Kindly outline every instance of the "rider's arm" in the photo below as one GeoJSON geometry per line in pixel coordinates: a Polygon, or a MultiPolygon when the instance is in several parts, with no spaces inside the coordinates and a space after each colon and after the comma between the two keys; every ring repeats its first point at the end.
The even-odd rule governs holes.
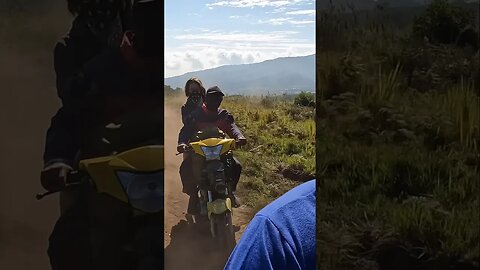
{"type": "Polygon", "coordinates": [[[56,114],[51,120],[51,124],[47,132],[45,145],[44,158],[44,166],[46,167],[57,162],[61,162],[72,165],[77,151],[79,147],[78,142],[78,129],[77,131],[78,116],[70,110],[64,106],[65,107],[60,108],[56,114]]]}
{"type": "Polygon", "coordinates": [[[69,90],[68,88],[74,83],[71,81],[76,79],[78,74],[84,63],[93,57],[97,53],[97,49],[89,42],[90,36],[87,32],[87,27],[84,21],[77,17],[73,20],[71,29],[67,35],[58,41],[54,49],[54,67],[56,75],[56,80],[57,94],[62,100],[66,97],[65,95],[69,90]]]}
{"type": "Polygon", "coordinates": [[[181,110],[181,114],[182,122],[185,126],[186,120],[185,122],[187,115],[186,105],[184,105],[186,104],[182,105],[181,110]]]}
{"type": "Polygon", "coordinates": [[[46,137],[44,156],[44,164],[46,167],[56,162],[62,162],[71,165],[78,149],[78,135],[77,124],[78,115],[75,111],[71,102],[72,96],[69,88],[73,83],[76,70],[74,50],[69,46],[70,38],[67,36],[55,45],[54,54],[54,67],[56,75],[56,79],[57,93],[61,100],[63,105],[51,119],[51,124],[47,132],[46,137]]]}
{"type": "Polygon", "coordinates": [[[75,54],[71,46],[68,46],[70,38],[67,36],[57,43],[54,49],[54,67],[56,75],[56,82],[57,94],[59,98],[63,100],[66,89],[72,76],[76,70],[75,67],[75,54]]]}
{"type": "Polygon", "coordinates": [[[225,110],[221,112],[221,118],[219,128],[226,133],[229,137],[234,139],[238,141],[242,141],[246,142],[246,138],[245,137],[235,123],[233,115],[228,112],[228,111],[225,110]]]}
{"type": "Polygon", "coordinates": [[[179,133],[178,140],[178,145],[183,144],[187,144],[192,136],[193,136],[193,132],[194,128],[193,125],[184,125],[181,129],[179,133]]]}

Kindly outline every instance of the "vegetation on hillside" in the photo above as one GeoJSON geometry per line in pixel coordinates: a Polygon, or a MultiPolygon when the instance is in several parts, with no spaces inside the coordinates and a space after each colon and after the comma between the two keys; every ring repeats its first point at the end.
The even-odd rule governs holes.
{"type": "Polygon", "coordinates": [[[318,264],[321,269],[454,269],[478,266],[480,255],[480,212],[478,167],[480,163],[479,147],[480,135],[478,27],[470,10],[461,9],[443,0],[434,0],[407,28],[400,28],[383,20],[383,9],[372,10],[363,24],[357,24],[355,16],[345,16],[341,10],[334,7],[318,14],[317,36],[319,52],[317,56],[317,131],[318,213],[317,218],[318,264]],[[438,28],[445,23],[449,24],[448,34],[438,28]]]}

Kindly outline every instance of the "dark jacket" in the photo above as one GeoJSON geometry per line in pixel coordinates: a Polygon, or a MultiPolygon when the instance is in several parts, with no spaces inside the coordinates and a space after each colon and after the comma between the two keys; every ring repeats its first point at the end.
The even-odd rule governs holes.
{"type": "Polygon", "coordinates": [[[178,144],[188,143],[193,136],[199,131],[206,128],[212,127],[216,127],[223,131],[231,138],[236,140],[245,138],[238,127],[235,123],[233,115],[224,109],[219,109],[215,112],[208,111],[204,105],[197,109],[192,113],[192,117],[191,121],[185,124],[180,131],[178,140],[178,144]]]}
{"type": "Polygon", "coordinates": [[[77,17],[72,21],[72,26],[68,34],[57,43],[54,49],[54,67],[56,75],[56,81],[57,95],[61,100],[63,105],[51,119],[51,124],[47,132],[45,145],[44,160],[45,166],[56,161],[62,161],[72,165],[78,148],[78,133],[77,126],[70,120],[78,116],[78,112],[70,104],[75,101],[69,88],[72,86],[82,87],[80,84],[83,79],[80,71],[86,63],[105,49],[96,40],[86,24],[85,20],[81,17],[77,17]]]}
{"type": "Polygon", "coordinates": [[[182,122],[184,125],[190,123],[193,119],[193,112],[199,108],[203,103],[202,101],[200,104],[196,104],[189,99],[187,99],[187,101],[183,106],[182,104],[181,110],[182,122]]]}
{"type": "Polygon", "coordinates": [[[65,86],[63,96],[63,106],[52,120],[52,124],[48,131],[44,159],[46,163],[50,161],[61,160],[73,165],[78,158],[85,158],[108,154],[113,150],[118,151],[125,150],[133,144],[145,142],[150,138],[155,137],[156,142],[163,142],[163,91],[161,87],[162,69],[155,63],[151,63],[138,57],[132,47],[125,45],[122,49],[105,51],[89,61],[74,75],[75,79],[65,86]],[[121,124],[119,128],[106,128],[105,126],[112,121],[121,124]]]}

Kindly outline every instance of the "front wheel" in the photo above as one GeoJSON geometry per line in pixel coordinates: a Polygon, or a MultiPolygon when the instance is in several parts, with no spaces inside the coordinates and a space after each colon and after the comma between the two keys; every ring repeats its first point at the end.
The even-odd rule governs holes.
{"type": "Polygon", "coordinates": [[[231,212],[225,212],[227,213],[217,215],[212,213],[210,223],[211,221],[211,229],[212,235],[216,243],[218,248],[223,250],[228,254],[232,251],[236,244],[235,241],[235,236],[233,228],[232,216],[231,212]]]}

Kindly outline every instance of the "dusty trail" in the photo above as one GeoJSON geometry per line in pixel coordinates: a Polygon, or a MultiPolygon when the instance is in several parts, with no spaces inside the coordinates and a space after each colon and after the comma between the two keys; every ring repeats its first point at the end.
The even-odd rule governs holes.
{"type": "Polygon", "coordinates": [[[46,250],[48,243],[48,237],[57,217],[59,208],[56,194],[41,201],[35,200],[35,193],[42,191],[38,175],[42,167],[42,157],[45,134],[50,118],[58,107],[53,73],[50,54],[22,54],[11,51],[3,51],[0,46],[0,57],[4,65],[0,64],[0,212],[0,269],[12,269],[19,270],[36,269],[43,270],[50,269],[46,250]]]}
{"type": "MultiPolygon", "coordinates": [[[[201,269],[210,270],[222,269],[225,263],[228,258],[215,252],[211,246],[211,241],[208,230],[204,231],[200,231],[188,224],[185,217],[188,201],[188,196],[182,193],[182,187],[178,172],[182,159],[181,155],[175,156],[176,150],[178,132],[182,126],[179,106],[167,105],[165,107],[165,182],[165,269],[169,270],[172,269],[186,270],[190,269],[201,270],[201,269]]],[[[239,240],[249,220],[248,209],[241,207],[234,210],[234,223],[236,230],[236,239],[239,240]]]]}

